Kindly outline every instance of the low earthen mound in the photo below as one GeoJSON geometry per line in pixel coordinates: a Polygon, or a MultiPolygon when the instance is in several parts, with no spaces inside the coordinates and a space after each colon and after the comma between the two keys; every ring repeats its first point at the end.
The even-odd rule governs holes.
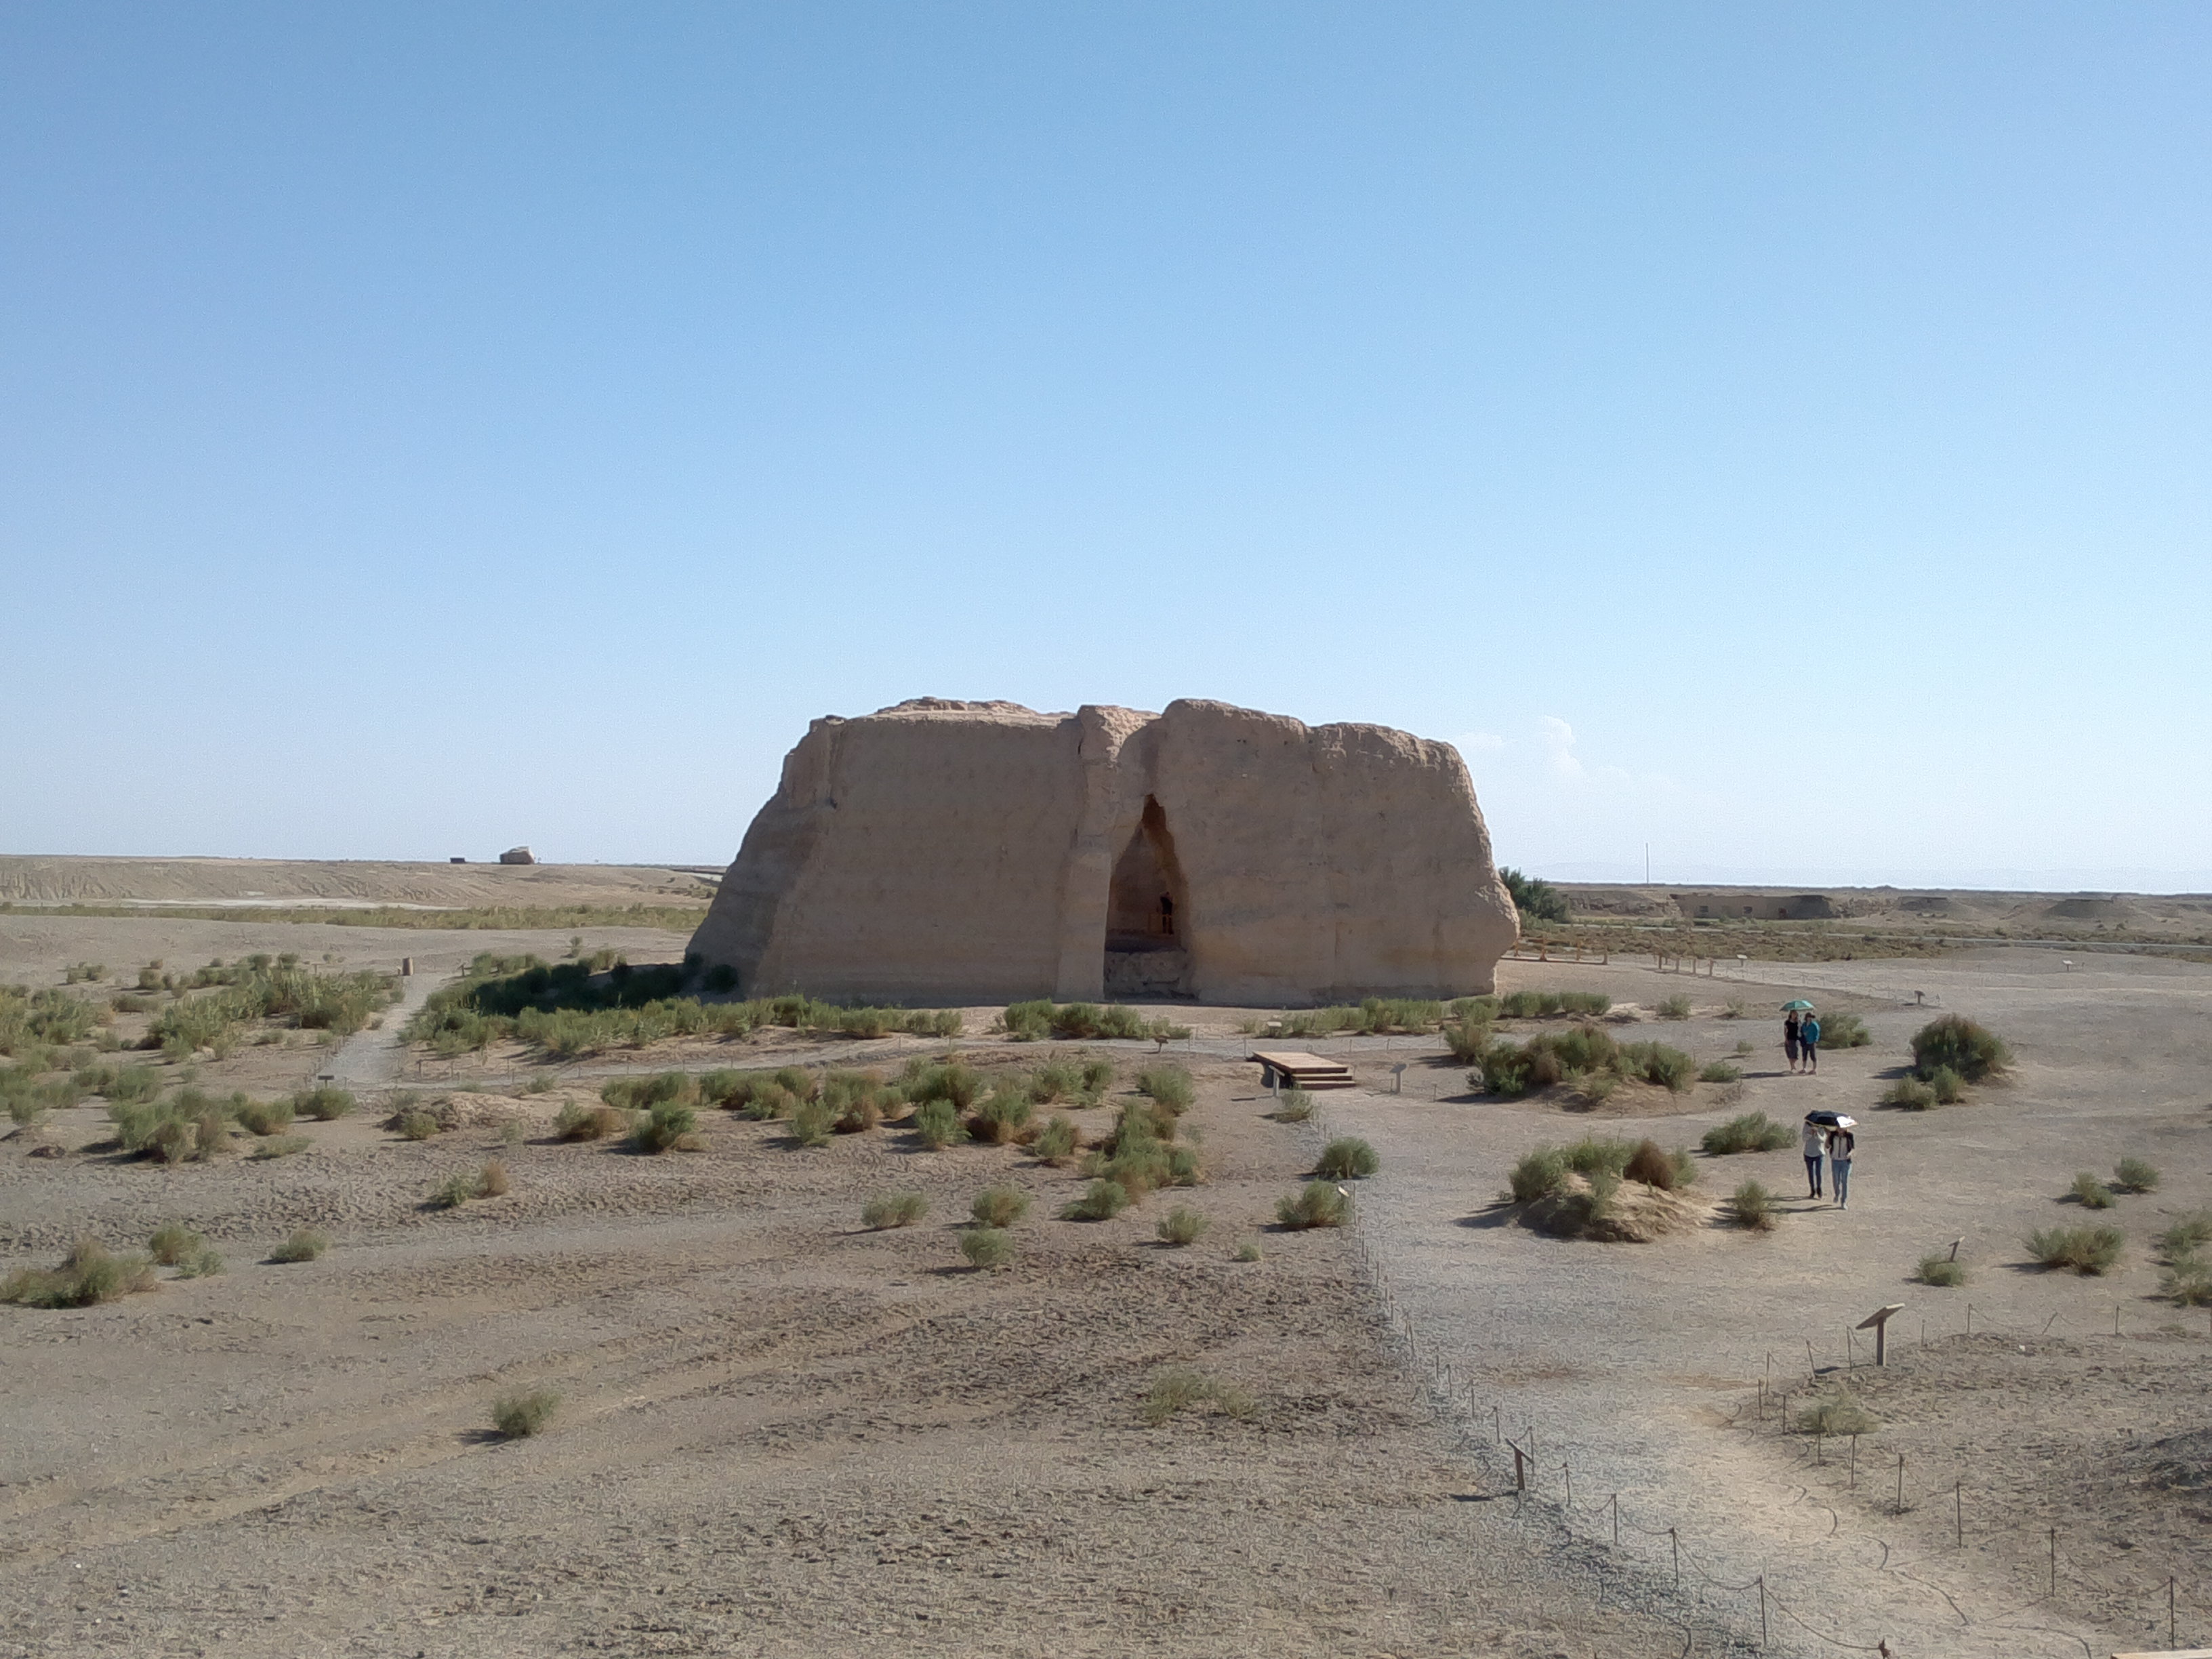
{"type": "Polygon", "coordinates": [[[1521,1224],[1559,1237],[1605,1243],[1645,1243],[1702,1225],[1714,1206],[1697,1197],[1628,1181],[1620,1182],[1606,1201],[1600,1204],[1589,1179],[1571,1173],[1556,1190],[1521,1207],[1521,1224]]]}

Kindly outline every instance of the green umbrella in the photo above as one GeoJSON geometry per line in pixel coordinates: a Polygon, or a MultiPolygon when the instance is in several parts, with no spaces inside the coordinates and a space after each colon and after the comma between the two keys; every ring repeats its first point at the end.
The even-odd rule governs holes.
{"type": "Polygon", "coordinates": [[[1784,1012],[1812,1012],[1814,1006],[1811,1002],[1800,999],[1787,1002],[1782,1006],[1784,1012]]]}

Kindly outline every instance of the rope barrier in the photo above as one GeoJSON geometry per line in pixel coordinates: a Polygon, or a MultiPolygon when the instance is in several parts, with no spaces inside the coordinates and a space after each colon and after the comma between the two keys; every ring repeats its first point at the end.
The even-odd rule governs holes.
{"type": "MultiPolygon", "coordinates": [[[[1725,1596],[1757,1596],[1762,1648],[1769,1642],[1769,1609],[1816,1641],[1843,1651],[1882,1653],[1887,1644],[1854,1642],[1809,1621],[1778,1594],[1764,1572],[1740,1583],[1715,1576],[1683,1542],[1679,1527],[1651,1528],[1624,1516],[1618,1492],[1578,1510],[1573,1501],[1571,1455],[1564,1449],[1558,1466],[1563,1491],[1556,1499],[1536,1496],[1535,1425],[1527,1425],[1518,1438],[1504,1434],[1502,1402],[1492,1402],[1492,1437],[1486,1443],[1474,1428],[1482,1413],[1472,1377],[1462,1382],[1452,1364],[1421,1339],[1414,1310],[1401,1301],[1359,1209],[1354,1207],[1350,1231],[1355,1256],[1381,1304],[1390,1346],[1396,1349],[1402,1328],[1405,1357],[1420,1399],[1452,1425],[1456,1443],[1480,1456],[1489,1451],[1510,1451],[1517,1466],[1515,1515],[1520,1517],[1532,1498],[1568,1537],[1576,1538],[1573,1523],[1592,1510],[1609,1532],[1612,1549],[1621,1553],[1623,1536],[1668,1539],[1676,1594],[1686,1593],[1681,1571],[1686,1558],[1692,1582],[1703,1590],[1725,1596]]],[[[2050,1636],[2081,1646],[2087,1659],[2096,1659],[2090,1644],[2075,1632],[2051,1626],[2014,1622],[2017,1614],[2055,1601],[2059,1553],[2052,1528],[2047,1594],[1995,1616],[1975,1619],[1950,1592],[1908,1569],[1943,1559],[1933,1552],[1908,1562],[1891,1560],[1892,1546],[1877,1534],[1866,1534],[1883,1553],[1876,1571],[1893,1573],[1942,1600],[1963,1630],[2010,1630],[2050,1636]]],[[[1964,1477],[1953,1475],[1947,1493],[1899,1455],[1891,1510],[1900,1516],[1945,1495],[1953,1498],[1956,1549],[1965,1549],[1964,1477]]],[[[2194,1600],[2182,1596],[2171,1574],[2157,1586],[2166,1608],[2170,1638],[2177,1633],[2179,1610],[2203,1611],[2194,1600]]],[[[1841,1513],[1802,1487],[1796,1498],[1828,1511],[1828,1540],[1841,1532],[1841,1513]]],[[[1798,1431],[1790,1423],[1787,1390],[1776,1391],[1781,1405],[1777,1432],[1784,1437],[1798,1431]]],[[[1696,1647],[1696,1625],[1661,1613],[1683,1630],[1685,1656],[1696,1647]]],[[[1808,1369],[1815,1388],[1824,1370],[1811,1340],[1807,1339],[1808,1369]]],[[[1820,1464],[1820,1435],[1809,1458],[1802,1444],[1791,1452],[1800,1464],[1820,1464]]],[[[1758,1421],[1765,1421],[1768,1385],[1760,1380],[1758,1421]]],[[[1983,1527],[1977,1533],[1984,1542],[1996,1537],[1998,1528],[1983,1527]]],[[[1825,1369],[1848,1372],[1853,1357],[1847,1349],[1843,1364],[1825,1369]]],[[[2047,1337],[2062,1316],[2055,1314],[2039,1334],[2047,1337]]],[[[1984,1324],[1985,1336],[2003,1334],[1984,1324]]],[[[1602,1534],[1588,1540],[1603,1546],[1602,1534]]]]}

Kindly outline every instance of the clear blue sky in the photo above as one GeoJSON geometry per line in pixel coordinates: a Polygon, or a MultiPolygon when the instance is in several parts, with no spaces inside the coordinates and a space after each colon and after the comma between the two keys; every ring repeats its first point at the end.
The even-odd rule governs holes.
{"type": "Polygon", "coordinates": [[[2212,887],[2212,689],[2203,651],[2212,584],[2212,8],[1977,5],[11,6],[0,15],[0,851],[443,858],[528,842],[552,859],[725,860],[808,719],[926,695],[1145,706],[1192,695],[1461,741],[1505,860],[1566,876],[1692,878],[2212,887]]]}

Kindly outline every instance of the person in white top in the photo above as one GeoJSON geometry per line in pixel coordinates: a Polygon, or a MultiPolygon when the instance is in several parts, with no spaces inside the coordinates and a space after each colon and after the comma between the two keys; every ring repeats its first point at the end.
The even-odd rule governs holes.
{"type": "Polygon", "coordinates": [[[1827,1147],[1826,1132],[1824,1127],[1808,1120],[1802,1127],[1802,1146],[1808,1181],[1808,1198],[1820,1198],[1822,1194],[1822,1164],[1827,1147]]]}

